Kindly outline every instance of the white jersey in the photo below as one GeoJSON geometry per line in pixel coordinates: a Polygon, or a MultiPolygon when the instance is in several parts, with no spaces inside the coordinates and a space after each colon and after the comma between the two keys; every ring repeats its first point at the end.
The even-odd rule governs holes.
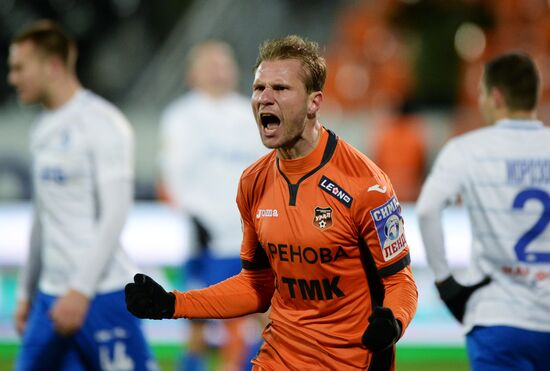
{"type": "Polygon", "coordinates": [[[500,120],[493,126],[476,130],[453,139],[442,149],[424,186],[417,205],[420,226],[429,264],[434,271],[437,281],[446,278],[451,272],[444,255],[444,245],[440,217],[441,209],[455,200],[456,195],[461,194],[470,216],[472,234],[471,264],[468,271],[467,284],[474,284],[486,276],[492,277],[492,282],[474,293],[468,302],[464,321],[466,332],[476,325],[505,325],[540,331],[550,331],[550,130],[538,121],[500,120]]]}
{"type": "Polygon", "coordinates": [[[211,236],[210,249],[214,257],[239,257],[242,232],[240,217],[236,203],[236,197],[239,179],[243,170],[267,152],[261,141],[253,115],[249,99],[235,93],[216,99],[198,92],[190,92],[175,101],[166,108],[161,119],[161,147],[160,160],[163,180],[169,194],[178,207],[186,212],[195,216],[204,224],[211,236]]]}
{"type": "Polygon", "coordinates": [[[98,222],[102,212],[98,198],[98,185],[115,180],[126,180],[131,183],[133,176],[133,135],[129,124],[122,114],[111,104],[87,90],[80,90],[58,110],[42,112],[31,134],[31,149],[33,161],[33,174],[35,211],[41,226],[40,248],[42,257],[41,270],[38,286],[43,292],[53,295],[62,295],[70,288],[77,288],[87,295],[93,296],[97,292],[101,293],[122,289],[135,271],[120,245],[117,230],[113,236],[114,246],[98,247],[101,240],[98,231],[98,222]],[[81,275],[87,271],[97,274],[97,281],[87,282],[88,278],[81,275]],[[109,255],[104,258],[98,255],[104,250],[109,255]],[[99,261],[101,266],[93,266],[99,261]]]}

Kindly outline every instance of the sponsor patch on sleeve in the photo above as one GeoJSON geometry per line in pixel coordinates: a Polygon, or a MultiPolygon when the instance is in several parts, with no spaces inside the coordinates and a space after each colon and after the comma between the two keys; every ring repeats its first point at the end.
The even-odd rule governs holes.
{"type": "Polygon", "coordinates": [[[405,237],[403,220],[401,214],[401,208],[395,196],[394,196],[384,204],[374,209],[370,212],[373,219],[385,262],[386,261],[390,260],[401,252],[408,246],[405,237]]]}

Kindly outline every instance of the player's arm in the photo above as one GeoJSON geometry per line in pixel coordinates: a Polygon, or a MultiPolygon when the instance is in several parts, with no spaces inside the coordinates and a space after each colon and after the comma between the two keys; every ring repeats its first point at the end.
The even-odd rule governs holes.
{"type": "Polygon", "coordinates": [[[42,230],[42,226],[36,210],[34,210],[32,219],[31,230],[29,241],[29,249],[26,262],[19,273],[19,283],[17,293],[18,300],[30,301],[36,291],[41,270],[41,252],[42,230]]]}
{"type": "Polygon", "coordinates": [[[204,289],[185,292],[174,291],[176,300],[174,318],[233,318],[253,313],[264,312],[269,308],[273,289],[274,278],[271,269],[256,270],[251,270],[243,269],[239,274],[219,283],[204,289]]]}
{"type": "Polygon", "coordinates": [[[400,323],[401,329],[399,337],[401,337],[412,320],[416,311],[418,298],[417,288],[413,277],[410,265],[392,274],[382,277],[382,281],[385,291],[383,306],[391,309],[396,319],[400,323]]]}
{"type": "Polygon", "coordinates": [[[454,203],[456,199],[462,190],[462,182],[465,176],[462,165],[464,158],[454,143],[450,142],[441,152],[435,162],[432,170],[422,188],[416,207],[420,230],[426,253],[427,262],[434,273],[436,281],[442,281],[452,274],[446,256],[442,218],[442,212],[444,208],[454,203]]]}
{"type": "Polygon", "coordinates": [[[237,200],[243,223],[243,241],[241,247],[241,256],[243,268],[239,274],[207,288],[185,292],[175,291],[168,293],[150,278],[137,275],[133,283],[129,283],[126,287],[126,302],[128,310],[139,318],[159,319],[164,318],[231,318],[259,312],[264,312],[269,308],[274,290],[274,276],[264,250],[259,244],[252,220],[250,211],[241,183],[237,200]]]}
{"type": "Polygon", "coordinates": [[[55,302],[50,313],[56,331],[62,335],[70,335],[80,328],[85,319],[91,298],[95,295],[97,284],[102,274],[106,271],[106,267],[111,261],[118,246],[118,239],[126,218],[132,196],[132,186],[128,180],[112,180],[98,184],[99,204],[101,208],[101,215],[97,223],[97,234],[95,247],[81,255],[75,269],[76,274],[71,282],[71,288],[55,302]]]}
{"type": "Polygon", "coordinates": [[[168,318],[186,318],[190,319],[205,318],[221,319],[238,317],[253,313],[264,312],[269,308],[274,289],[274,278],[271,268],[259,266],[251,269],[255,262],[243,262],[243,269],[239,274],[207,288],[182,292],[175,290],[169,293],[151,278],[142,274],[137,274],[134,278],[134,282],[127,285],[125,290],[127,307],[130,312],[139,318],[159,319],[168,318]]]}
{"type": "Polygon", "coordinates": [[[97,285],[107,266],[111,262],[116,250],[120,247],[119,238],[133,200],[133,134],[128,123],[121,115],[116,117],[104,117],[86,117],[95,120],[89,128],[94,131],[89,134],[89,146],[92,165],[95,175],[95,189],[97,196],[98,215],[95,223],[96,231],[92,248],[82,250],[76,263],[74,274],[70,279],[68,292],[59,298],[49,311],[56,331],[63,335],[69,335],[78,330],[84,321],[89,305],[90,300],[96,293],[97,285]]]}
{"type": "Polygon", "coordinates": [[[194,319],[222,319],[238,317],[253,313],[265,312],[269,307],[272,294],[274,289],[273,284],[273,276],[270,268],[256,271],[243,269],[240,273],[228,279],[204,289],[181,292],[176,290],[168,292],[150,277],[142,274],[136,274],[132,283],[127,284],[125,289],[127,309],[138,318],[155,319],[183,318],[194,319]]]}
{"type": "Polygon", "coordinates": [[[199,130],[203,130],[187,120],[186,115],[179,106],[170,105],[161,116],[160,125],[160,149],[159,153],[162,196],[173,206],[179,210],[187,213],[192,224],[198,245],[201,249],[207,248],[211,239],[211,235],[209,229],[198,217],[203,206],[204,201],[202,196],[195,194],[196,190],[201,190],[204,179],[204,169],[201,165],[204,161],[204,148],[210,145],[200,140],[203,136],[199,130]]]}
{"type": "Polygon", "coordinates": [[[182,163],[186,158],[182,152],[186,148],[185,144],[179,141],[181,138],[174,115],[170,109],[162,114],[159,127],[159,145],[160,149],[159,153],[160,175],[163,191],[165,192],[169,202],[176,207],[181,207],[182,201],[178,196],[185,187],[181,174],[184,167],[182,163]]]}
{"type": "MultiPolygon", "coordinates": [[[[96,287],[107,266],[120,246],[119,239],[133,201],[133,160],[134,138],[130,126],[121,115],[117,119],[109,118],[115,122],[101,126],[95,135],[90,138],[92,163],[95,173],[95,181],[98,205],[98,214],[96,222],[96,234],[93,248],[82,252],[77,263],[76,273],[70,283],[70,287],[88,297],[93,297],[96,291],[96,287]]],[[[96,121],[96,126],[102,123],[96,121]]]]}
{"type": "Polygon", "coordinates": [[[199,128],[186,121],[185,114],[180,112],[177,107],[171,106],[161,115],[159,135],[160,143],[159,159],[160,165],[160,174],[163,189],[168,197],[169,202],[180,209],[186,209],[191,212],[197,202],[201,202],[200,198],[195,197],[192,192],[195,187],[200,186],[194,184],[194,174],[199,171],[205,171],[200,165],[204,160],[201,156],[201,145],[205,145],[199,139],[201,136],[195,133],[199,128]]]}
{"type": "Polygon", "coordinates": [[[36,210],[34,210],[33,214],[29,244],[29,249],[27,259],[19,274],[19,283],[17,291],[17,306],[15,312],[15,324],[17,332],[21,335],[24,331],[30,308],[33,297],[37,289],[41,268],[41,252],[42,230],[42,226],[36,210]]]}
{"type": "Polygon", "coordinates": [[[401,209],[390,183],[383,174],[379,174],[377,185],[370,185],[357,199],[355,215],[361,238],[364,243],[363,249],[364,263],[369,284],[372,308],[369,324],[363,335],[363,344],[372,351],[381,351],[394,345],[403,334],[416,312],[418,296],[417,289],[410,267],[410,255],[405,236],[403,219],[401,215],[401,209]]]}
{"type": "Polygon", "coordinates": [[[467,301],[474,291],[490,282],[489,277],[474,286],[463,286],[454,279],[446,255],[442,217],[442,212],[444,208],[454,203],[458,195],[463,192],[464,182],[467,177],[464,162],[469,154],[463,152],[456,142],[451,141],[443,149],[436,160],[432,170],[423,186],[416,207],[419,225],[428,263],[434,274],[437,288],[441,298],[458,321],[462,321],[467,301]]]}
{"type": "Polygon", "coordinates": [[[95,295],[97,284],[105,270],[107,265],[110,263],[116,251],[119,247],[119,238],[128,215],[132,203],[133,195],[133,185],[130,179],[109,179],[101,182],[97,185],[100,215],[97,221],[97,232],[96,241],[94,247],[81,255],[78,264],[77,273],[71,283],[71,288],[90,298],[95,295]]]}

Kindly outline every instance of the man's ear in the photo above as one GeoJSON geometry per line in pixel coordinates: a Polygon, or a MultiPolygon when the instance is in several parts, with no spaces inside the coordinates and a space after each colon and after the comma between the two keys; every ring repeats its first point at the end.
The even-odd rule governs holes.
{"type": "Polygon", "coordinates": [[[307,113],[307,117],[310,119],[315,118],[317,113],[320,108],[321,104],[323,100],[323,94],[321,91],[317,91],[309,94],[308,99],[307,113]]]}
{"type": "Polygon", "coordinates": [[[493,101],[495,108],[506,108],[507,106],[504,93],[503,94],[502,90],[496,87],[493,87],[490,94],[493,100],[493,101]]]}
{"type": "Polygon", "coordinates": [[[47,56],[44,61],[46,68],[46,72],[50,77],[59,75],[60,71],[61,71],[67,67],[65,65],[58,56],[47,56]]]}

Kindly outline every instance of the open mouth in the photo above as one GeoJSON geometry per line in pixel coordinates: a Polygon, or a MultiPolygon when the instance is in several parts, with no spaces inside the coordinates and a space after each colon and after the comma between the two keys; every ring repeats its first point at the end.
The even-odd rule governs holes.
{"type": "Polygon", "coordinates": [[[260,116],[261,123],[264,128],[270,130],[274,130],[278,128],[281,122],[279,118],[275,115],[270,113],[262,113],[260,116]]]}

